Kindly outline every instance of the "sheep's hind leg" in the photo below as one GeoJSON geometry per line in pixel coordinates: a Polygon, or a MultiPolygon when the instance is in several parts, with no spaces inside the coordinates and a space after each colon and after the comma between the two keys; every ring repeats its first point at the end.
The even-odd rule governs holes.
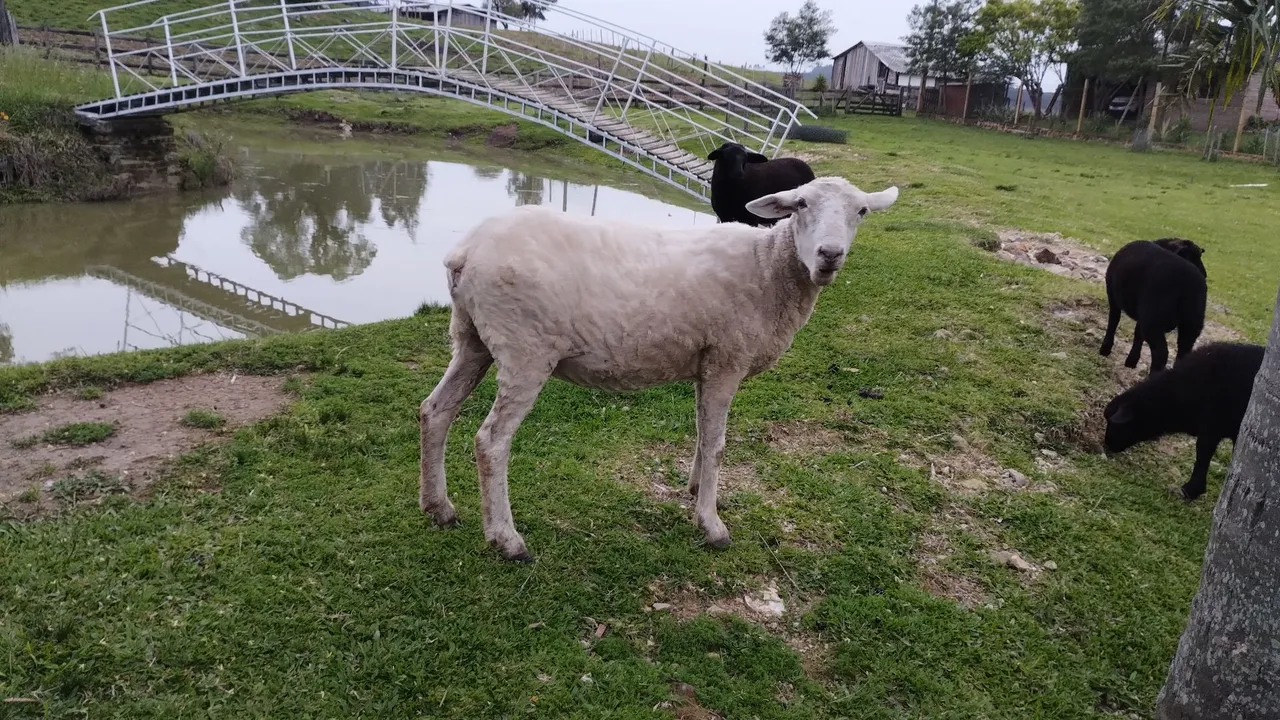
{"type": "Polygon", "coordinates": [[[1144,339],[1142,330],[1142,326],[1139,322],[1135,327],[1132,347],[1124,363],[1125,367],[1136,368],[1140,360],[1141,354],[1141,350],[1144,339]]]}
{"type": "Polygon", "coordinates": [[[727,377],[714,377],[700,381],[697,393],[698,415],[698,445],[695,457],[695,472],[690,484],[697,489],[696,511],[699,525],[703,528],[707,547],[722,548],[730,546],[731,538],[727,528],[718,516],[717,505],[718,475],[724,452],[727,420],[732,401],[742,377],[735,375],[727,377]]]}
{"type": "Polygon", "coordinates": [[[499,363],[497,396],[489,414],[476,435],[475,452],[482,499],[484,532],[487,542],[498,547],[507,559],[525,562],[532,561],[523,539],[515,527],[508,496],[508,463],[512,440],[517,429],[534,405],[541,390],[550,376],[553,365],[525,361],[519,362],[499,363]]]}
{"type": "Polygon", "coordinates": [[[1184,500],[1191,501],[1196,500],[1206,492],[1207,486],[1207,474],[1213,457],[1220,442],[1219,438],[1208,436],[1202,436],[1197,439],[1196,458],[1190,480],[1179,489],[1179,493],[1184,500]]]}
{"type": "Polygon", "coordinates": [[[1112,352],[1115,336],[1121,316],[1122,309],[1117,299],[1113,297],[1112,291],[1108,288],[1108,293],[1109,312],[1107,328],[1099,352],[1101,356],[1109,356],[1112,352]]]}
{"type": "Polygon", "coordinates": [[[479,384],[493,361],[489,352],[475,332],[458,332],[455,337],[453,356],[449,365],[433,392],[420,405],[420,507],[423,512],[430,514],[435,522],[442,527],[452,526],[457,520],[456,512],[448,497],[444,461],[449,429],[463,403],[479,384]]]}
{"type": "Polygon", "coordinates": [[[1154,374],[1166,370],[1168,362],[1168,349],[1167,340],[1165,334],[1161,332],[1147,332],[1143,334],[1151,351],[1151,365],[1149,374],[1154,374]]]}

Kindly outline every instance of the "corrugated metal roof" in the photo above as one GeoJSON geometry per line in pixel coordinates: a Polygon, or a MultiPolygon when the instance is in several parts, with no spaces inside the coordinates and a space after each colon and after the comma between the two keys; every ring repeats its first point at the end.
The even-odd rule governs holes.
{"type": "Polygon", "coordinates": [[[866,47],[887,67],[894,72],[907,74],[910,63],[907,57],[907,47],[901,45],[886,43],[866,42],[866,47]]]}
{"type": "Polygon", "coordinates": [[[910,64],[907,57],[907,46],[889,43],[863,41],[856,44],[835,57],[837,58],[849,53],[860,46],[864,46],[884,64],[890,71],[898,73],[907,73],[910,64]]]}

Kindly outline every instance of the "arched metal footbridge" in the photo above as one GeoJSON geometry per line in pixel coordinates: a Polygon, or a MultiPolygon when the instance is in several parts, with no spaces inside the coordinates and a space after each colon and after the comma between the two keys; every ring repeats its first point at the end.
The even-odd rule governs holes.
{"type": "Polygon", "coordinates": [[[213,103],[323,89],[346,88],[411,91],[460,99],[551,128],[706,200],[712,166],[705,155],[727,140],[773,157],[806,107],[726,67],[704,61],[645,36],[558,5],[543,6],[546,20],[536,24],[495,11],[492,3],[428,2],[417,0],[237,0],[164,14],[166,0],[144,0],[98,12],[115,92],[114,97],[77,107],[82,117],[100,119],[162,114],[213,103]],[[118,17],[137,17],[144,7],[156,9],[157,19],[142,25],[119,22],[118,17]]]}

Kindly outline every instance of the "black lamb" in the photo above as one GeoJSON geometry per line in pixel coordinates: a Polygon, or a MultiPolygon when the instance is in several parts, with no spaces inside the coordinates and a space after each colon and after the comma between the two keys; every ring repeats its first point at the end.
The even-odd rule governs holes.
{"type": "Polygon", "coordinates": [[[1207,293],[1207,273],[1201,260],[1204,250],[1192,241],[1178,238],[1165,238],[1153,241],[1134,241],[1123,246],[1111,260],[1106,273],[1106,288],[1109,306],[1108,326],[1100,350],[1101,355],[1110,356],[1122,311],[1136,321],[1132,348],[1124,364],[1132,369],[1138,365],[1144,340],[1151,351],[1151,373],[1163,372],[1168,362],[1168,350],[1165,335],[1176,328],[1178,332],[1176,363],[1191,351],[1203,328],[1207,293]]]}
{"type": "Polygon", "coordinates": [[[1105,408],[1106,429],[1104,445],[1108,453],[1121,452],[1136,444],[1171,434],[1184,433],[1197,438],[1195,463],[1190,480],[1179,489],[1184,500],[1193,500],[1204,494],[1209,464],[1221,441],[1228,438],[1235,442],[1251,396],[1255,377],[1262,365],[1265,347],[1257,345],[1225,342],[1204,345],[1188,355],[1168,371],[1152,375],[1115,397],[1105,408]]]}
{"type": "Polygon", "coordinates": [[[764,155],[748,151],[742,144],[726,143],[708,155],[708,159],[715,162],[711,183],[711,205],[720,222],[739,222],[754,226],[771,226],[778,220],[762,218],[747,211],[745,205],[751,201],[770,194],[794,189],[815,179],[815,174],[808,164],[797,158],[782,158],[770,160],[764,155]]]}

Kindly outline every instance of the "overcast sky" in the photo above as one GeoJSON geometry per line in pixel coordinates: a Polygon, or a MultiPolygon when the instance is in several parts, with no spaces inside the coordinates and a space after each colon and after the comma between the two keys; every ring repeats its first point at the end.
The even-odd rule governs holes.
{"type": "MultiPolygon", "coordinates": [[[[784,11],[795,13],[804,0],[560,0],[568,7],[652,37],[684,51],[707,56],[712,60],[732,64],[764,65],[766,61],[763,34],[773,17],[784,11]]],[[[914,0],[818,0],[819,7],[831,10],[837,30],[827,48],[835,55],[862,40],[899,43],[907,31],[907,17],[914,0]]],[[[555,22],[550,28],[560,29],[555,22]]]]}

